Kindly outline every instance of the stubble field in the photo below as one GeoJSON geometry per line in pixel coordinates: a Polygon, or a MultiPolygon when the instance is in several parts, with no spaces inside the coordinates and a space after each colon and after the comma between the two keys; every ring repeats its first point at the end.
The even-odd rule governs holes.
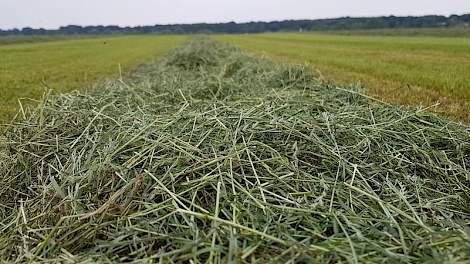
{"type": "Polygon", "coordinates": [[[63,37],[45,37],[41,38],[23,37],[0,39],[0,120],[7,121],[19,110],[19,100],[27,104],[42,97],[45,92],[51,91],[55,93],[67,92],[76,89],[89,89],[100,79],[126,74],[140,64],[150,61],[162,53],[171,49],[183,41],[187,37],[181,36],[125,36],[127,37],[87,38],[79,38],[63,39],[63,37]]]}
{"type": "MultiPolygon", "coordinates": [[[[424,36],[413,37],[405,36],[380,36],[380,31],[363,31],[370,36],[351,35],[315,34],[311,33],[291,34],[230,35],[217,37],[218,40],[225,41],[256,54],[270,57],[278,61],[307,64],[315,71],[319,72],[324,79],[346,84],[355,83],[366,87],[370,95],[388,102],[416,106],[421,105],[427,107],[439,102],[440,106],[430,109],[443,115],[459,120],[470,121],[470,38],[460,37],[430,37],[425,35],[428,31],[443,35],[443,31],[429,30],[418,31],[424,36]]],[[[398,31],[394,34],[407,34],[406,31],[398,31]]]]}

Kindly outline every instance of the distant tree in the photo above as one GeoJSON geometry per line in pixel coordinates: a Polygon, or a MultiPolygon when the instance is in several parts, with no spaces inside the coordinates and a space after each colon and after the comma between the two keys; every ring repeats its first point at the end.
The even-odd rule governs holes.
{"type": "Polygon", "coordinates": [[[227,23],[209,24],[205,23],[143,26],[129,27],[121,27],[114,25],[104,26],[100,25],[96,26],[88,26],[70,25],[61,27],[57,30],[35,29],[28,27],[22,29],[0,30],[0,36],[15,35],[75,35],[79,34],[86,35],[133,34],[180,34],[203,33],[227,33],[231,34],[242,33],[278,32],[316,31],[329,30],[327,31],[342,30],[369,29],[404,28],[443,27],[470,26],[470,14],[464,15],[452,15],[448,17],[442,16],[402,17],[391,16],[385,17],[361,17],[357,18],[345,17],[333,19],[305,20],[292,20],[265,22],[257,22],[239,23],[231,22],[227,23]]]}

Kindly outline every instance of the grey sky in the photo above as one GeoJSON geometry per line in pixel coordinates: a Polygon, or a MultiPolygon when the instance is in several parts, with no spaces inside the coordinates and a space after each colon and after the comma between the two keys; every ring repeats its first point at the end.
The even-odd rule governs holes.
{"type": "Polygon", "coordinates": [[[124,26],[178,23],[209,22],[223,22],[234,21],[238,22],[255,21],[264,21],[288,19],[307,19],[326,18],[344,16],[414,15],[439,14],[444,15],[470,13],[470,0],[326,0],[320,1],[306,0],[149,0],[0,0],[0,28],[5,29],[28,26],[35,27],[56,28],[62,25],[72,24],[83,25],[111,24],[124,26]]]}

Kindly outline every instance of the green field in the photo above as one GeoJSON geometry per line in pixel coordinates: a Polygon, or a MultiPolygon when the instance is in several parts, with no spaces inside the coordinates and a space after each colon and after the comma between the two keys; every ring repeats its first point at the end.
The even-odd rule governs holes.
{"type": "Polygon", "coordinates": [[[430,106],[439,101],[440,105],[433,110],[459,120],[470,121],[470,38],[422,37],[351,36],[307,33],[303,34],[287,34],[232,35],[220,36],[216,39],[228,42],[254,53],[268,56],[276,60],[310,64],[313,70],[318,70],[325,79],[343,83],[360,83],[367,87],[371,95],[393,103],[430,106]]]}
{"type": "Polygon", "coordinates": [[[444,37],[470,37],[470,27],[444,27],[440,28],[407,28],[385,29],[376,29],[354,30],[346,30],[326,31],[321,32],[323,33],[338,35],[351,35],[355,36],[359,35],[368,36],[413,36],[444,37]]]}
{"type": "Polygon", "coordinates": [[[82,36],[78,35],[68,36],[64,35],[50,36],[44,35],[46,36],[25,36],[19,35],[21,36],[4,36],[0,37],[0,45],[19,44],[32,43],[47,42],[65,40],[74,40],[95,38],[99,38],[99,36],[82,36]]]}
{"type": "MultiPolygon", "coordinates": [[[[0,64],[0,120],[8,120],[17,110],[19,104],[17,99],[24,98],[39,99],[45,91],[51,89],[55,92],[64,92],[79,88],[85,89],[104,77],[111,77],[119,75],[119,64],[123,75],[135,66],[148,61],[174,47],[186,38],[182,36],[126,36],[119,37],[80,39],[60,40],[48,38],[10,38],[0,39],[0,64]],[[35,42],[33,43],[11,44],[15,42],[35,42]]],[[[25,104],[31,100],[24,100],[25,104]]]]}

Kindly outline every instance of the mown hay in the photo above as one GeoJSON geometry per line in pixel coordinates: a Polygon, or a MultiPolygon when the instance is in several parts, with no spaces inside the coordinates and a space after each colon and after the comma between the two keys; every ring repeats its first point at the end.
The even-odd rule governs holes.
{"type": "Polygon", "coordinates": [[[297,262],[311,263],[360,262],[405,263],[470,261],[470,129],[419,109],[400,108],[373,101],[355,87],[341,87],[321,82],[304,67],[281,65],[251,57],[233,48],[199,37],[153,64],[143,66],[127,80],[106,82],[87,94],[76,92],[48,98],[37,109],[21,112],[0,142],[0,247],[1,261],[68,262],[120,262],[125,261],[162,262],[270,263],[297,262]]]}

